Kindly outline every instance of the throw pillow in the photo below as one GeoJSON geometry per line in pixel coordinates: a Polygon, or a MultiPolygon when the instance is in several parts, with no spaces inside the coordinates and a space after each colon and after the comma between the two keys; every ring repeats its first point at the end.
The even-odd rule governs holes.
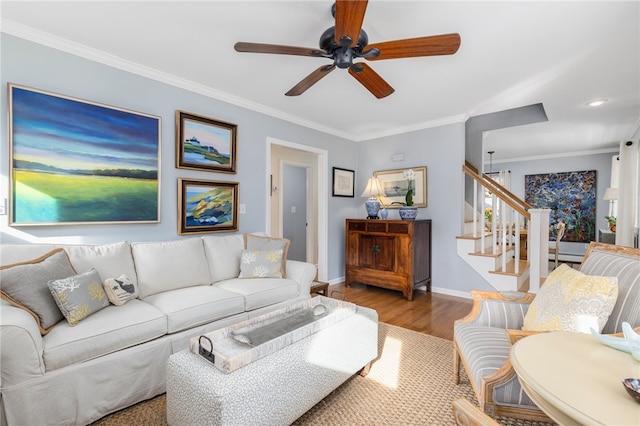
{"type": "Polygon", "coordinates": [[[281,270],[282,277],[286,279],[286,262],[290,240],[283,238],[276,238],[251,234],[245,234],[245,242],[246,240],[245,248],[249,250],[277,250],[279,249],[283,251],[281,270]]]}
{"type": "Polygon", "coordinates": [[[116,278],[110,278],[106,279],[103,285],[106,294],[110,302],[115,305],[119,306],[123,305],[128,301],[137,297],[137,288],[130,278],[127,275],[123,274],[116,278]]]}
{"type": "Polygon", "coordinates": [[[241,254],[241,261],[239,278],[283,278],[281,268],[283,253],[283,249],[276,250],[243,250],[241,254]]]}
{"type": "Polygon", "coordinates": [[[87,272],[61,279],[48,281],[48,287],[60,310],[68,322],[70,326],[75,326],[83,319],[109,305],[109,301],[103,287],[98,271],[91,267],[87,272]]]}
{"type": "Polygon", "coordinates": [[[39,258],[30,261],[17,263],[0,267],[2,286],[0,290],[0,297],[13,305],[27,310],[35,319],[42,335],[47,334],[55,324],[62,320],[63,316],[51,294],[47,284],[49,280],[69,277],[76,274],[64,249],[58,248],[39,258]]]}
{"type": "Polygon", "coordinates": [[[563,263],[549,275],[531,304],[524,318],[523,330],[548,331],[568,331],[588,333],[591,327],[600,332],[606,323],[612,311],[618,296],[617,277],[592,276],[573,269],[563,263]]]}

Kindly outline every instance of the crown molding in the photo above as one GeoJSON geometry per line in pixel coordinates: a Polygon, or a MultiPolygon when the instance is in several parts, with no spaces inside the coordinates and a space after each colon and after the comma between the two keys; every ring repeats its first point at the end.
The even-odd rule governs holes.
{"type": "Polygon", "coordinates": [[[1,32],[43,45],[96,62],[147,78],[238,106],[295,124],[346,139],[356,141],[356,136],[294,115],[288,114],[276,109],[224,92],[176,76],[172,74],[162,72],[156,69],[142,65],[72,41],[43,32],[7,19],[1,19],[0,26],[1,32]]]}
{"type": "Polygon", "coordinates": [[[353,139],[357,142],[367,141],[379,138],[402,134],[425,129],[443,126],[451,124],[462,123],[466,121],[469,117],[465,114],[454,116],[415,124],[409,126],[399,127],[392,129],[360,135],[353,139]]]}
{"type": "Polygon", "coordinates": [[[493,164],[508,163],[515,162],[528,161],[543,160],[548,159],[570,157],[574,157],[586,155],[591,155],[607,153],[619,153],[619,148],[607,148],[591,150],[578,151],[574,151],[562,153],[558,153],[541,155],[524,157],[516,157],[496,160],[492,160],[493,164]]]}

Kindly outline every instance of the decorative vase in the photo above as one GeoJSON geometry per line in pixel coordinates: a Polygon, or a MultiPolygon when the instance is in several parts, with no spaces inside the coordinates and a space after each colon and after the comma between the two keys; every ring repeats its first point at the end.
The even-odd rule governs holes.
{"type": "Polygon", "coordinates": [[[365,203],[365,205],[367,212],[367,219],[378,219],[378,212],[380,208],[380,203],[376,198],[372,197],[373,198],[369,198],[365,203]]]}
{"type": "Polygon", "coordinates": [[[382,208],[380,211],[380,215],[382,219],[387,219],[388,215],[388,210],[386,208],[382,208]]]}
{"type": "Polygon", "coordinates": [[[400,207],[399,210],[399,214],[401,219],[404,220],[415,220],[418,211],[417,207],[410,207],[404,206],[406,207],[400,207]]]}

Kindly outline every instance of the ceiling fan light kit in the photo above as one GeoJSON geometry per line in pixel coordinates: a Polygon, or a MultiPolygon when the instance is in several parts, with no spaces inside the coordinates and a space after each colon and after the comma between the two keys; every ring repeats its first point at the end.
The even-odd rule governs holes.
{"type": "Polygon", "coordinates": [[[337,0],[332,7],[332,13],[335,19],[335,25],[324,31],[320,38],[319,49],[291,46],[243,42],[236,43],[234,49],[239,52],[279,54],[327,58],[333,60],[332,64],[319,67],[284,94],[291,97],[300,95],[336,68],[347,69],[350,74],[378,99],[391,95],[395,91],[386,81],[364,62],[354,62],[355,59],[378,60],[443,55],[451,55],[457,52],[461,42],[460,36],[456,33],[383,42],[369,45],[368,35],[362,28],[368,1],[337,0]]]}

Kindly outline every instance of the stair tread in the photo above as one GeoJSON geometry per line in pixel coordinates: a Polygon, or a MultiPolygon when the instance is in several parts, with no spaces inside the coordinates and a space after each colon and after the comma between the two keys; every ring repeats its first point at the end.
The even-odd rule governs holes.
{"type": "Polygon", "coordinates": [[[515,261],[511,261],[507,262],[506,267],[504,271],[500,268],[493,271],[489,271],[490,273],[506,275],[515,276],[521,276],[528,271],[529,267],[529,262],[524,260],[518,260],[519,264],[519,271],[517,274],[515,271],[515,261]]]}
{"type": "MultiPolygon", "coordinates": [[[[493,251],[493,247],[491,246],[490,246],[485,248],[484,252],[481,251],[468,253],[470,254],[469,255],[477,256],[492,257],[498,257],[502,255],[503,254],[502,247],[503,246],[496,246],[496,250],[495,254],[493,251]]],[[[513,250],[509,249],[508,248],[507,253],[513,250]]]]}
{"type": "Polygon", "coordinates": [[[458,237],[455,238],[460,239],[477,240],[483,237],[491,236],[492,234],[489,232],[485,232],[484,235],[480,234],[476,236],[475,236],[472,234],[465,234],[457,236],[458,237]]]}

